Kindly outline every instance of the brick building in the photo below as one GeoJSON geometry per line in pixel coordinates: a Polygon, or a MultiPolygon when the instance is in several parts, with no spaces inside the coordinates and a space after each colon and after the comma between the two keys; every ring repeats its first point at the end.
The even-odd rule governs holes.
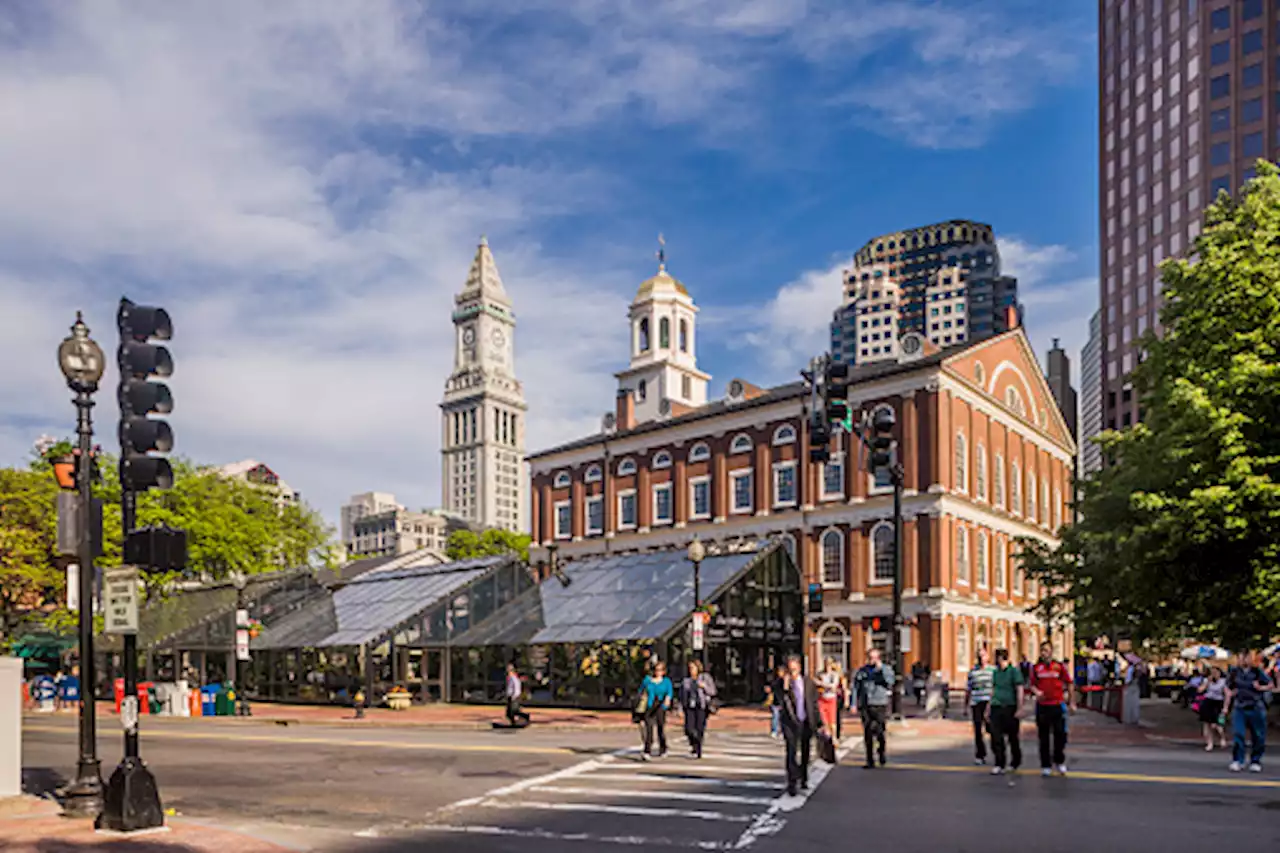
{"type": "MultiPolygon", "coordinates": [[[[647,422],[636,419],[636,391],[623,387],[600,433],[531,455],[531,513],[535,560],[553,543],[564,557],[685,546],[695,533],[709,541],[782,536],[804,576],[825,588],[824,613],[810,618],[807,652],[859,665],[868,646],[885,644],[885,633],[871,630],[877,617],[889,624],[892,582],[892,493],[884,477],[871,477],[857,453],[848,455],[845,436],[834,437],[830,464],[809,463],[808,396],[800,382],[765,390],[734,379],[725,398],[693,408],[672,405],[647,422]]],[[[1012,540],[1025,535],[1052,542],[1066,514],[1075,446],[1021,327],[980,342],[949,348],[851,368],[850,402],[856,413],[890,405],[896,413],[904,467],[904,613],[911,623],[906,665],[920,658],[958,682],[980,642],[1009,647],[1014,657],[1032,656],[1045,628],[1028,609],[1039,593],[1016,568],[1012,540]]],[[[1070,634],[1054,636],[1060,655],[1072,647],[1070,634]]]]}

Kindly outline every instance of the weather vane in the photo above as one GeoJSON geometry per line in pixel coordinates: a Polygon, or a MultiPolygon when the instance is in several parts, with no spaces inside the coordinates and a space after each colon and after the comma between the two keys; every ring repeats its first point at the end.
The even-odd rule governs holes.
{"type": "Polygon", "coordinates": [[[665,270],[665,240],[663,234],[659,233],[658,237],[659,249],[656,254],[656,256],[660,263],[660,270],[665,270]]]}

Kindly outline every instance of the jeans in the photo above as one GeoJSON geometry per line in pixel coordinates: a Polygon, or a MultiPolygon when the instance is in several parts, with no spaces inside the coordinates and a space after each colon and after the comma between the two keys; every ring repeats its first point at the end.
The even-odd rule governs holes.
{"type": "Polygon", "coordinates": [[[1020,741],[1020,721],[1016,715],[1016,708],[1012,706],[992,706],[991,711],[991,735],[995,766],[1002,769],[1006,767],[1006,753],[1010,754],[1012,761],[1011,768],[1017,770],[1022,764],[1022,755],[1020,741]]]}
{"type": "Polygon", "coordinates": [[[655,731],[657,736],[660,753],[665,754],[667,750],[667,745],[665,731],[666,708],[659,704],[646,711],[643,720],[643,745],[645,754],[652,754],[652,748],[655,731]]]}
{"type": "Polygon", "coordinates": [[[782,733],[781,720],[781,707],[777,705],[771,705],[771,715],[770,734],[775,736],[782,733]]]}
{"type": "Polygon", "coordinates": [[[1054,765],[1065,765],[1065,715],[1061,705],[1036,705],[1036,722],[1038,733],[1041,769],[1047,769],[1054,765]]]}
{"type": "Polygon", "coordinates": [[[684,710],[684,730],[692,752],[696,757],[701,757],[707,721],[707,708],[687,707],[684,710]]]}
{"type": "Polygon", "coordinates": [[[864,730],[864,746],[867,766],[873,765],[873,747],[878,747],[878,754],[883,765],[886,751],[885,726],[887,717],[887,706],[879,705],[867,705],[862,707],[862,719],[864,730]]]}
{"type": "Polygon", "coordinates": [[[1233,761],[1243,763],[1245,756],[1246,735],[1251,739],[1250,762],[1260,764],[1265,750],[1266,727],[1267,723],[1265,705],[1247,708],[1237,707],[1233,709],[1233,761]]]}
{"type": "Polygon", "coordinates": [[[984,734],[985,720],[989,702],[984,700],[975,702],[971,706],[971,716],[975,748],[975,757],[981,761],[985,761],[987,753],[984,734]]]}

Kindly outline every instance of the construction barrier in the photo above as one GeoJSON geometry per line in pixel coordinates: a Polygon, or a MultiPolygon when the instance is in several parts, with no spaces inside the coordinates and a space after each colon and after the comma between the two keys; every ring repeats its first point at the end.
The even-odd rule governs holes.
{"type": "Polygon", "coordinates": [[[1114,686],[1088,685],[1078,688],[1082,695],[1081,706],[1118,720],[1122,719],[1124,686],[1114,686]]]}

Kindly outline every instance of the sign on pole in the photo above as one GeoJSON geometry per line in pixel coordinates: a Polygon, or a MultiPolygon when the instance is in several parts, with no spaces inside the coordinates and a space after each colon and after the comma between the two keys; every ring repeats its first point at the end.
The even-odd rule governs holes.
{"type": "Polygon", "coordinates": [[[236,659],[242,661],[246,661],[250,660],[249,642],[249,630],[244,628],[240,628],[236,630],[236,659]]]}
{"type": "Polygon", "coordinates": [[[79,610],[79,568],[77,563],[72,563],[67,566],[66,575],[67,609],[70,611],[75,612],[79,610]]]}
{"type": "Polygon", "coordinates": [[[136,634],[138,629],[138,570],[134,567],[120,567],[104,570],[105,633],[118,634],[136,634]]]}
{"type": "Polygon", "coordinates": [[[702,651],[704,644],[704,626],[706,614],[702,612],[694,612],[693,617],[692,626],[693,630],[692,637],[692,646],[694,651],[702,651]]]}

